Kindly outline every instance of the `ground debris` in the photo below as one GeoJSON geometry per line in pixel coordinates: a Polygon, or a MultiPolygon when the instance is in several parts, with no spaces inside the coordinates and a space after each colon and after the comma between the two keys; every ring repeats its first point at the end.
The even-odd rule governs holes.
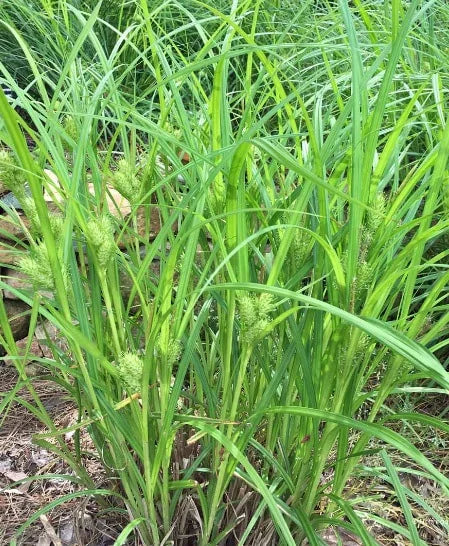
{"type": "MultiPolygon", "coordinates": [[[[0,546],[9,544],[17,529],[34,513],[56,499],[77,490],[78,486],[68,479],[56,478],[30,480],[14,488],[14,482],[48,473],[58,475],[72,475],[73,471],[61,460],[49,451],[33,444],[32,435],[48,432],[30,412],[22,406],[16,403],[8,407],[8,412],[0,428],[0,546]]],[[[104,515],[100,510],[94,499],[82,497],[68,501],[58,506],[30,525],[17,539],[18,546],[111,546],[127,522],[116,514],[104,515]]],[[[66,399],[65,392],[51,381],[35,379],[34,387],[59,428],[64,428],[76,418],[77,411],[71,402],[66,399]]],[[[0,392],[7,392],[14,388],[17,381],[17,373],[13,367],[4,367],[0,376],[0,392]]],[[[90,457],[84,464],[101,488],[104,481],[103,469],[95,458],[90,457]]],[[[82,440],[87,451],[92,451],[93,447],[87,435],[82,440]]],[[[18,394],[29,401],[29,394],[23,388],[18,394]]],[[[67,438],[68,443],[72,440],[67,438]]]]}

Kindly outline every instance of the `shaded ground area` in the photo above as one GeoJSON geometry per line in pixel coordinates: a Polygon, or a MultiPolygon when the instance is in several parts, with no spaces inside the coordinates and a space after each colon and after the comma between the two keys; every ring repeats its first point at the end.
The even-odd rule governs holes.
{"type": "MultiPolygon", "coordinates": [[[[34,513],[64,495],[77,491],[77,486],[68,480],[53,478],[29,482],[13,487],[14,482],[34,475],[41,476],[45,474],[72,474],[71,470],[62,461],[46,450],[32,443],[32,435],[44,431],[42,426],[27,409],[16,403],[10,407],[6,417],[1,423],[0,436],[0,545],[7,545],[22,524],[34,513]]],[[[18,539],[17,544],[25,546],[76,546],[110,546],[126,523],[121,521],[117,514],[104,514],[92,499],[76,498],[65,503],[44,514],[28,527],[18,539]]],[[[36,381],[35,387],[57,426],[66,427],[74,416],[74,406],[63,397],[63,393],[56,388],[55,384],[47,381],[36,381]]],[[[7,392],[15,386],[17,378],[14,368],[0,365],[0,392],[7,392]]],[[[102,472],[100,465],[94,460],[89,459],[86,463],[90,473],[101,487],[102,472]]],[[[26,399],[28,395],[24,390],[19,393],[26,399]]]]}

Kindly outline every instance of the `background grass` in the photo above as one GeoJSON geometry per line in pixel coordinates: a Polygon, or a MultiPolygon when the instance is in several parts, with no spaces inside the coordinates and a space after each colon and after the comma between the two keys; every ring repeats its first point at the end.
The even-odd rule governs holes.
{"type": "MultiPolygon", "coordinates": [[[[426,543],[414,516],[418,506],[436,519],[435,509],[406,486],[399,473],[417,468],[447,495],[448,477],[401,423],[449,432],[444,416],[414,410],[435,388],[447,393],[448,174],[449,129],[446,123],[448,9],[444,2],[301,2],[242,1],[205,3],[149,2],[4,2],[0,5],[0,80],[17,94],[10,107],[1,93],[1,141],[13,150],[16,172],[24,172],[35,202],[24,207],[34,220],[28,243],[34,263],[21,263],[35,282],[35,290],[15,290],[31,308],[30,336],[42,317],[52,321],[66,339],[70,349],[63,353],[53,344],[53,358],[40,361],[42,374],[61,384],[80,409],[73,450],[54,426],[37,394],[27,406],[50,430],[35,441],[64,458],[87,488],[86,494],[114,495],[106,501],[126,510],[132,522],[123,534],[137,533],[143,544],[188,543],[181,537],[191,533],[195,544],[254,544],[261,535],[279,544],[322,544],[322,529],[339,525],[368,544],[376,543],[367,523],[376,519],[414,544],[426,543]],[[381,454],[381,463],[371,472],[390,483],[404,518],[399,524],[374,512],[374,504],[348,493],[363,455],[381,454]],[[118,478],[121,487],[102,490],[84,468],[79,432],[88,429],[109,479],[118,478]],[[133,210],[128,218],[105,220],[107,184],[112,183],[130,199],[133,210]],[[43,167],[56,172],[65,200],[57,218],[48,212],[41,190],[50,186],[43,167]],[[158,214],[162,228],[150,242],[151,217],[158,214]],[[46,270],[50,286],[38,286],[37,265],[46,270]],[[396,468],[388,452],[404,454],[403,468],[396,468]],[[402,412],[399,396],[409,393],[412,408],[402,412]]],[[[34,393],[0,304],[4,346],[14,358],[20,377],[34,393]]],[[[449,525],[440,519],[442,536],[449,525]]]]}

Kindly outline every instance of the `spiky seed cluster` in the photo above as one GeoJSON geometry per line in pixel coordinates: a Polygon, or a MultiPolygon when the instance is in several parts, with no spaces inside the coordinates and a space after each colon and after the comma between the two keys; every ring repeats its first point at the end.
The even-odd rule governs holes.
{"type": "Polygon", "coordinates": [[[100,267],[106,268],[114,254],[115,249],[114,232],[114,228],[110,219],[106,216],[102,216],[102,217],[90,220],[87,225],[86,235],[87,239],[95,249],[100,267]]]}
{"type": "Polygon", "coordinates": [[[372,208],[367,211],[366,224],[363,230],[362,235],[362,244],[367,247],[370,245],[375,234],[382,222],[385,215],[386,209],[386,199],[384,193],[378,193],[375,197],[371,206],[372,208]]]}
{"type": "Polygon", "coordinates": [[[168,347],[167,352],[167,360],[170,366],[174,364],[174,363],[178,361],[181,355],[181,343],[177,340],[171,340],[168,347]]]}
{"type": "Polygon", "coordinates": [[[293,263],[296,268],[300,268],[304,263],[308,256],[311,241],[311,237],[309,233],[302,229],[296,229],[295,236],[292,242],[291,248],[290,250],[293,263]]]}
{"type": "MultiPolygon", "coordinates": [[[[48,290],[53,290],[55,286],[53,274],[51,268],[47,249],[44,243],[42,241],[36,245],[29,255],[22,258],[18,264],[21,271],[27,275],[31,281],[33,285],[37,288],[48,290]]],[[[62,275],[65,287],[67,288],[68,284],[68,276],[67,271],[63,265],[62,275]]]]}
{"type": "MultiPolygon", "coordinates": [[[[369,288],[374,276],[374,272],[372,267],[366,259],[366,250],[361,249],[359,260],[356,270],[356,273],[352,281],[352,310],[358,310],[366,295],[366,293],[369,288]]],[[[346,252],[344,256],[348,256],[346,252]]],[[[346,262],[345,258],[344,262],[346,262]]]]}
{"type": "MultiPolygon", "coordinates": [[[[0,149],[0,179],[5,185],[15,196],[21,204],[26,216],[30,221],[32,231],[39,236],[42,233],[41,224],[39,219],[35,202],[33,198],[27,194],[25,189],[26,181],[26,176],[24,171],[19,168],[17,163],[9,152],[0,149]]],[[[50,226],[56,241],[60,239],[62,232],[63,219],[60,215],[54,214],[49,214],[50,226]]]]}
{"type": "Polygon", "coordinates": [[[74,119],[71,115],[68,115],[64,117],[63,123],[63,127],[66,133],[72,140],[77,141],[79,134],[78,128],[74,119]]]}
{"type": "Polygon", "coordinates": [[[118,368],[119,376],[129,394],[133,394],[138,392],[141,390],[141,386],[143,370],[143,361],[139,356],[130,352],[122,354],[118,362],[118,368]]]}
{"type": "Polygon", "coordinates": [[[356,277],[356,291],[361,292],[369,288],[369,286],[373,277],[373,271],[371,266],[367,262],[363,260],[358,263],[356,277]]]}
{"type": "Polygon", "coordinates": [[[373,343],[371,338],[366,334],[365,333],[361,333],[357,346],[355,357],[358,359],[361,359],[365,357],[369,349],[372,344],[373,343]]]}
{"type": "Polygon", "coordinates": [[[5,150],[0,150],[0,179],[7,188],[16,196],[19,201],[21,201],[26,197],[25,188],[26,178],[25,173],[18,165],[11,153],[5,150]]]}
{"type": "MultiPolygon", "coordinates": [[[[22,206],[26,216],[30,221],[32,231],[39,235],[42,233],[41,224],[37,211],[34,199],[28,196],[22,200],[22,206]]],[[[56,242],[58,243],[60,241],[63,231],[63,218],[59,215],[51,213],[50,212],[49,217],[50,227],[56,242]]]]}
{"type": "Polygon", "coordinates": [[[50,214],[49,216],[50,226],[57,244],[60,242],[63,232],[63,228],[64,220],[62,216],[54,214],[50,214]]]}
{"type": "Polygon", "coordinates": [[[117,169],[112,175],[112,184],[117,191],[132,203],[138,202],[142,193],[142,181],[136,176],[135,167],[130,164],[127,160],[123,159],[119,161],[117,169]]]}
{"type": "MultiPolygon", "coordinates": [[[[375,354],[375,345],[371,337],[364,333],[361,333],[358,340],[355,352],[353,359],[358,362],[363,360],[368,354],[371,355],[375,354]]],[[[342,345],[338,350],[338,360],[340,372],[345,366],[347,361],[348,355],[348,351],[349,347],[346,345],[342,345]]]]}
{"type": "MultiPolygon", "coordinates": [[[[385,215],[386,207],[386,201],[384,193],[378,193],[375,197],[372,204],[372,210],[367,211],[365,224],[361,232],[361,242],[356,273],[352,283],[353,301],[353,306],[355,310],[362,300],[371,283],[374,276],[374,272],[372,267],[369,262],[368,257],[369,252],[375,234],[382,222],[385,215]]],[[[347,256],[346,251],[344,261],[346,264],[347,256]]]]}
{"type": "Polygon", "coordinates": [[[30,221],[32,229],[36,231],[40,232],[40,223],[34,199],[31,197],[25,197],[21,203],[24,211],[27,217],[30,221]]]}
{"type": "Polygon", "coordinates": [[[181,351],[181,345],[180,341],[175,339],[171,338],[168,343],[166,347],[163,347],[161,343],[157,344],[156,352],[159,357],[164,356],[167,365],[171,366],[180,359],[181,351]]]}
{"type": "Polygon", "coordinates": [[[273,296],[267,293],[263,293],[258,296],[254,296],[246,295],[241,297],[239,301],[239,313],[241,322],[242,338],[246,343],[253,344],[260,340],[264,331],[270,322],[269,314],[273,311],[274,307],[273,302],[273,296]]]}
{"type": "Polygon", "coordinates": [[[380,193],[376,194],[374,201],[372,205],[372,210],[368,210],[368,227],[372,232],[376,231],[382,222],[385,215],[386,209],[386,199],[384,193],[380,193]]]}

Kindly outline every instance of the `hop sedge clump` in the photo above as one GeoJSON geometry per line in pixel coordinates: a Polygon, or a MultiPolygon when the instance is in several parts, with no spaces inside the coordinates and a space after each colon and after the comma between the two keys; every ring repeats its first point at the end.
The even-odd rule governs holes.
{"type": "Polygon", "coordinates": [[[118,364],[118,368],[119,376],[129,394],[133,394],[138,392],[141,390],[141,386],[143,371],[143,360],[137,355],[128,351],[128,353],[123,353],[119,359],[118,364]]]}
{"type": "Polygon", "coordinates": [[[106,215],[99,218],[90,220],[87,225],[86,235],[87,239],[94,248],[95,250],[100,267],[105,268],[109,265],[109,263],[115,252],[114,228],[110,219],[106,215]]]}
{"type": "Polygon", "coordinates": [[[271,321],[269,316],[274,308],[272,295],[267,293],[263,293],[258,296],[252,296],[246,295],[241,297],[239,301],[239,312],[241,324],[242,335],[242,339],[249,344],[254,344],[262,338],[265,330],[271,321]]]}
{"type": "Polygon", "coordinates": [[[141,196],[142,190],[142,182],[136,175],[135,169],[127,160],[123,159],[119,161],[117,169],[112,175],[112,184],[117,191],[132,203],[138,202],[141,196]]]}

